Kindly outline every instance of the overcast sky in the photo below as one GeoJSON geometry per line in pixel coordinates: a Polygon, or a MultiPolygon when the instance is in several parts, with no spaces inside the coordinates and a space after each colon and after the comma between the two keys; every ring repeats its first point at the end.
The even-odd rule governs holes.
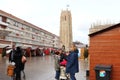
{"type": "Polygon", "coordinates": [[[119,11],[120,5],[120,0],[0,0],[0,9],[22,19],[46,30],[55,34],[59,36],[60,22],[60,18],[61,10],[66,10],[66,5],[69,5],[69,10],[71,11],[72,17],[73,38],[73,41],[79,41],[85,43],[89,43],[89,37],[88,39],[89,30],[90,26],[91,28],[91,24],[96,23],[102,23],[100,24],[109,23],[116,23],[120,22],[120,9],[119,11]]]}

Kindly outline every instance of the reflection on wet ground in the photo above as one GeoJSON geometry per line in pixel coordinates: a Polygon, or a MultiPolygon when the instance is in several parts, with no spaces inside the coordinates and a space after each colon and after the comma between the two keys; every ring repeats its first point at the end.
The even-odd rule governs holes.
{"type": "MultiPolygon", "coordinates": [[[[55,73],[54,66],[54,61],[53,56],[45,56],[41,57],[35,57],[27,58],[27,61],[25,66],[26,80],[55,80],[54,77],[55,73]]],[[[76,74],[76,76],[77,80],[88,80],[86,77],[86,71],[88,68],[88,61],[86,60],[79,60],[79,73],[76,74]]],[[[8,58],[4,59],[0,58],[0,80],[10,80],[10,76],[9,78],[6,74],[6,70],[8,63],[8,58]]]]}

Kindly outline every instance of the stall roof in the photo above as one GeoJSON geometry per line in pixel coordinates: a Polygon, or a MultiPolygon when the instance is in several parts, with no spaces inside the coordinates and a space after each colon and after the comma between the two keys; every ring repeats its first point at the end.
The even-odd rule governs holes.
{"type": "Polygon", "coordinates": [[[113,25],[101,30],[90,34],[88,35],[91,37],[100,33],[102,33],[106,31],[110,30],[117,27],[120,27],[120,23],[113,25]]]}

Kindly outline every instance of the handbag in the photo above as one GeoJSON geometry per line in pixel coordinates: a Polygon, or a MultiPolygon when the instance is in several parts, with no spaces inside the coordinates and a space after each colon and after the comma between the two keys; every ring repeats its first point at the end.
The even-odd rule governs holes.
{"type": "Polygon", "coordinates": [[[25,63],[27,60],[25,56],[22,56],[22,63],[25,63]]]}

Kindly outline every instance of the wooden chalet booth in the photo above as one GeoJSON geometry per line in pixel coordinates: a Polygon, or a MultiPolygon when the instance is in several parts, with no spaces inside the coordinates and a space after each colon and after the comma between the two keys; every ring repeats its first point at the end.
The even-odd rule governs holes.
{"type": "Polygon", "coordinates": [[[93,33],[89,34],[90,40],[89,48],[90,60],[90,80],[96,80],[96,78],[95,74],[96,74],[94,69],[97,64],[110,65],[112,65],[111,77],[110,80],[120,80],[120,23],[118,24],[117,24],[110,26],[106,28],[93,33]]]}

